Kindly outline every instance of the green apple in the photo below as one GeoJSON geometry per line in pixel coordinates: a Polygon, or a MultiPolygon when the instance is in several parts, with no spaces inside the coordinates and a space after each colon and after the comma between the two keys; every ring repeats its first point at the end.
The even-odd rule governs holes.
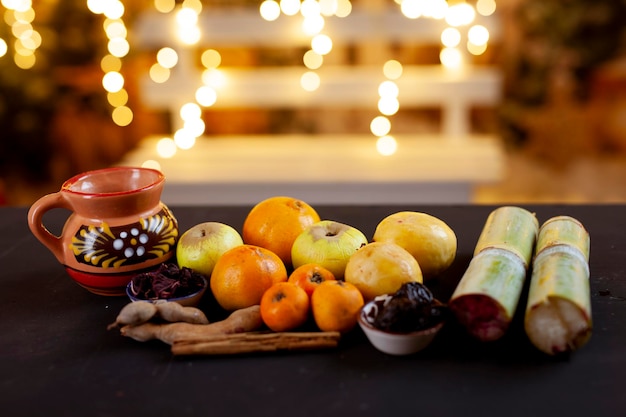
{"type": "Polygon", "coordinates": [[[376,242],[386,241],[396,243],[413,255],[418,262],[425,279],[439,275],[449,267],[455,259],[457,248],[457,239],[453,230],[444,222],[438,218],[426,213],[409,211],[400,211],[392,214],[383,219],[376,227],[372,240],[376,242]]]}
{"type": "Polygon", "coordinates": [[[291,251],[292,263],[294,268],[310,263],[315,263],[331,271],[336,279],[342,279],[348,259],[358,250],[368,243],[367,237],[359,230],[352,226],[331,220],[322,220],[310,226],[298,235],[293,244],[291,251]]]}
{"type": "Polygon", "coordinates": [[[402,284],[409,282],[423,282],[422,272],[416,259],[407,251],[393,242],[372,242],[357,251],[349,260],[345,269],[345,281],[355,285],[360,291],[367,302],[381,295],[392,294],[399,290],[402,284]]]}
{"type": "Polygon", "coordinates": [[[177,245],[176,252],[177,262],[180,268],[186,267],[206,276],[210,277],[215,264],[220,256],[225,252],[230,249],[243,244],[242,238],[238,231],[232,227],[226,224],[218,222],[205,222],[196,225],[184,232],[180,237],[177,245]]]}

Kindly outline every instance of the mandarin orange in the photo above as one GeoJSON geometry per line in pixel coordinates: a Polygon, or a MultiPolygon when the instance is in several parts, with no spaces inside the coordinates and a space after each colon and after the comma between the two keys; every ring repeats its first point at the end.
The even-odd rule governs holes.
{"type": "Polygon", "coordinates": [[[350,331],[357,323],[358,315],[364,304],[364,299],[357,287],[349,283],[339,280],[329,280],[321,283],[314,291],[311,297],[311,309],[314,320],[319,329],[323,331],[337,331],[343,333],[350,331]]]}
{"type": "Polygon", "coordinates": [[[259,246],[270,250],[279,256],[287,267],[291,267],[291,250],[294,240],[304,229],[320,220],[319,215],[313,207],[301,200],[286,196],[274,196],[261,201],[252,208],[244,221],[242,233],[244,243],[259,246]]]}
{"type": "Polygon", "coordinates": [[[233,248],[222,254],[216,263],[210,278],[210,287],[214,297],[220,306],[227,311],[231,311],[259,304],[265,291],[275,283],[287,281],[288,277],[285,265],[277,255],[269,250],[258,246],[244,244],[233,248]]]}
{"type": "Polygon", "coordinates": [[[274,284],[264,293],[260,303],[260,311],[263,322],[272,330],[278,332],[286,331],[295,329],[305,324],[309,316],[309,298],[304,289],[290,282],[279,282],[274,284]]]}
{"type": "Polygon", "coordinates": [[[293,283],[304,289],[308,296],[310,297],[315,289],[323,282],[329,280],[334,280],[336,279],[334,275],[331,271],[316,263],[309,263],[297,267],[289,276],[288,281],[293,283]]]}

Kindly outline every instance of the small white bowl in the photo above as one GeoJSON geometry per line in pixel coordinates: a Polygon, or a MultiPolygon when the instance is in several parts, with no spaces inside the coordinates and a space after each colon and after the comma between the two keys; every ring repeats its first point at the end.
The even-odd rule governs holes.
{"type": "Polygon", "coordinates": [[[397,333],[378,329],[368,322],[367,318],[368,316],[377,314],[378,307],[377,302],[380,303],[384,298],[389,296],[380,296],[364,305],[358,317],[358,323],[370,342],[374,347],[382,352],[392,355],[407,355],[419,352],[428,346],[445,323],[442,321],[433,327],[423,330],[406,333],[397,333]]]}
{"type": "Polygon", "coordinates": [[[141,301],[156,302],[160,301],[175,302],[185,307],[188,306],[196,307],[199,303],[202,298],[208,287],[208,280],[202,276],[203,281],[203,285],[201,289],[191,294],[185,296],[165,299],[146,299],[134,296],[131,288],[132,284],[132,280],[128,284],[126,288],[126,293],[129,298],[132,302],[141,301]]]}

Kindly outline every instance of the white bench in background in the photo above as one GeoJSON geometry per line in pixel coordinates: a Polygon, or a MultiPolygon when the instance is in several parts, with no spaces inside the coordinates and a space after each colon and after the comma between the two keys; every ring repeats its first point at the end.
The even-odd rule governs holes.
{"type": "MultiPolygon", "coordinates": [[[[321,76],[320,90],[305,93],[300,86],[300,77],[306,70],[305,66],[293,67],[221,68],[228,78],[228,87],[219,91],[215,108],[258,107],[264,108],[330,106],[347,108],[374,109],[378,100],[378,86],[384,79],[381,67],[337,65],[330,64],[316,71],[321,76]]],[[[427,66],[405,66],[402,76],[396,81],[400,89],[400,107],[440,107],[442,111],[441,133],[448,136],[468,136],[471,130],[470,113],[473,106],[493,106],[501,99],[502,77],[497,69],[486,67],[469,67],[458,71],[447,69],[440,65],[427,66]]],[[[180,59],[167,83],[156,84],[146,76],[141,81],[141,94],[146,106],[171,110],[173,127],[181,125],[177,112],[181,105],[190,100],[202,83],[194,52],[174,45],[175,34],[171,16],[155,12],[144,12],[139,18],[134,28],[135,46],[143,49],[170,46],[177,50],[180,59]]],[[[200,24],[204,47],[237,46],[253,48],[261,46],[284,47],[308,46],[311,40],[294,27],[298,20],[282,17],[273,22],[263,21],[256,8],[225,12],[217,10],[207,10],[201,14],[200,24]]],[[[384,11],[361,9],[356,7],[348,17],[327,19],[324,33],[328,33],[337,47],[350,43],[419,41],[438,44],[441,30],[446,27],[442,21],[430,19],[411,20],[401,15],[396,7],[387,7],[384,11]]],[[[492,38],[499,36],[499,27],[495,19],[483,19],[478,22],[488,27],[492,38]]]]}
{"type": "MultiPolygon", "coordinates": [[[[171,159],[158,158],[155,150],[156,138],[148,138],[119,164],[139,164],[148,159],[157,159],[168,179],[163,199],[180,204],[252,204],[267,196],[281,194],[298,196],[313,203],[470,203],[473,184],[499,181],[503,172],[504,152],[498,137],[471,135],[470,112],[473,106],[496,106],[500,98],[502,81],[499,72],[492,68],[469,68],[456,72],[438,66],[405,66],[402,76],[396,82],[400,89],[400,107],[440,107],[442,111],[441,132],[435,135],[394,135],[398,141],[398,152],[390,157],[377,154],[374,135],[310,135],[211,137],[200,138],[192,150],[179,152],[171,159]]],[[[340,108],[376,109],[378,86],[384,79],[381,66],[364,65],[353,66],[332,64],[317,70],[321,80],[320,89],[309,93],[301,90],[299,79],[306,67],[219,68],[228,76],[228,87],[219,91],[215,108],[340,108]]],[[[156,49],[167,46],[176,48],[180,59],[168,82],[159,85],[146,78],[141,81],[140,94],[147,107],[169,110],[176,129],[180,105],[193,99],[195,90],[201,85],[200,68],[196,68],[193,51],[176,47],[172,42],[171,16],[147,12],[140,16],[134,29],[135,47],[156,49]]],[[[206,9],[201,16],[202,47],[239,46],[253,48],[259,46],[300,46],[308,44],[310,38],[294,36],[293,19],[280,18],[274,22],[262,21],[256,8],[227,13],[206,9]]],[[[377,14],[356,8],[347,18],[327,19],[326,31],[337,45],[353,42],[420,40],[437,43],[443,23],[427,19],[409,20],[390,8],[377,14]]],[[[497,25],[491,24],[492,37],[498,32],[497,25]]]]}

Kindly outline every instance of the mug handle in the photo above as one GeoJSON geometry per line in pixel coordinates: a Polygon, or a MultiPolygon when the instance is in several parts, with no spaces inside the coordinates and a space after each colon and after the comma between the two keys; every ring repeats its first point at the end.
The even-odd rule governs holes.
{"type": "Polygon", "coordinates": [[[28,213],[28,224],[31,231],[39,241],[43,244],[50,250],[60,263],[64,264],[64,252],[61,237],[53,234],[47,229],[43,223],[43,217],[45,213],[54,208],[61,208],[73,211],[72,207],[59,191],[42,197],[31,206],[28,213]]]}

